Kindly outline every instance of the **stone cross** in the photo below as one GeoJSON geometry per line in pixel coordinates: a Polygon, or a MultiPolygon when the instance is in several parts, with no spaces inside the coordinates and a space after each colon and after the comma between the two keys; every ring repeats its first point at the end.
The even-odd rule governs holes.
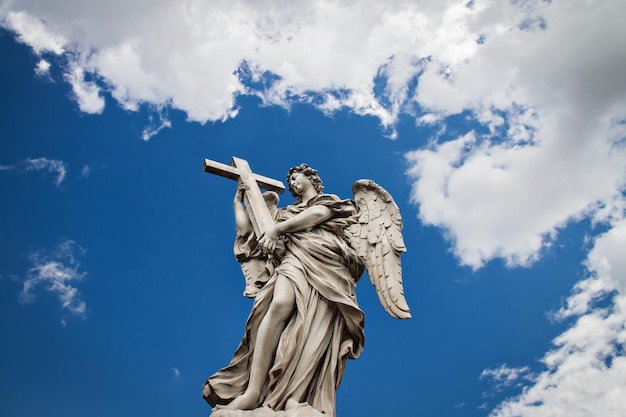
{"type": "Polygon", "coordinates": [[[245,184],[244,195],[244,201],[246,206],[246,210],[250,219],[255,233],[257,237],[261,236],[266,229],[274,223],[259,188],[280,193],[284,192],[285,188],[282,182],[252,173],[249,165],[247,161],[233,156],[231,160],[231,166],[207,159],[204,160],[204,171],[235,180],[240,184],[245,184]]]}

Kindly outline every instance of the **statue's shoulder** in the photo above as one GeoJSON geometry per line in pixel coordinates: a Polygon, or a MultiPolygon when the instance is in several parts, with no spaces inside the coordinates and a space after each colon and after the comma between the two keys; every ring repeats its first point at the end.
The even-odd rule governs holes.
{"type": "Polygon", "coordinates": [[[308,206],[321,205],[328,207],[334,213],[334,217],[344,218],[353,216],[357,214],[359,209],[354,200],[350,199],[342,199],[336,195],[332,194],[321,194],[310,200],[308,206]]]}
{"type": "Polygon", "coordinates": [[[326,202],[337,202],[342,201],[337,195],[333,194],[329,194],[321,193],[323,194],[319,194],[316,198],[311,199],[311,204],[323,204],[326,202]]]}

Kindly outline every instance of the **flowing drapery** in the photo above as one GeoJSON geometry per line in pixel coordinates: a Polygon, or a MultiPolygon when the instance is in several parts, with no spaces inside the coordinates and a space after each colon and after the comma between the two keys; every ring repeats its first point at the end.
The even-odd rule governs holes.
{"type": "Polygon", "coordinates": [[[354,290],[358,279],[363,271],[363,264],[344,238],[343,230],[355,221],[357,208],[352,200],[342,200],[332,195],[322,194],[310,200],[307,204],[295,205],[276,211],[276,221],[280,222],[292,217],[313,205],[323,205],[329,208],[333,215],[328,221],[306,230],[285,235],[285,252],[267,261],[271,264],[271,277],[258,292],[245,328],[245,334],[229,365],[208,378],[205,384],[205,398],[212,406],[228,403],[245,391],[248,383],[249,372],[258,328],[272,301],[274,285],[279,275],[286,277],[294,290],[295,298],[295,309],[280,337],[273,363],[266,379],[261,396],[261,404],[276,410],[284,409],[285,403],[302,386],[306,394],[303,400],[316,409],[331,416],[335,415],[335,395],[345,369],[346,360],[358,357],[363,349],[364,339],[363,331],[364,323],[363,313],[358,307],[354,290]]]}

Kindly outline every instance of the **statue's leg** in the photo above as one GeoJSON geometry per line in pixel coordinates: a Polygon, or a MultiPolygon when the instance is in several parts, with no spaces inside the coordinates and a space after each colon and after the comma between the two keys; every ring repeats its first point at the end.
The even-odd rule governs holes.
{"type": "Polygon", "coordinates": [[[230,403],[226,408],[235,409],[253,409],[259,406],[261,390],[269,372],[278,344],[281,334],[285,327],[287,321],[293,313],[295,306],[295,294],[291,283],[286,277],[279,275],[275,284],[272,301],[268,310],[261,322],[258,330],[250,367],[250,374],[248,386],[245,392],[230,403]]]}

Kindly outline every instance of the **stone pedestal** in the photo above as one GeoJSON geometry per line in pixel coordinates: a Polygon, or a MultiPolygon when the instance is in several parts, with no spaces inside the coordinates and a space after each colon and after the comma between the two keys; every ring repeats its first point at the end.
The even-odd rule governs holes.
{"type": "Polygon", "coordinates": [[[209,417],[328,417],[328,416],[307,405],[302,406],[294,409],[283,411],[275,411],[269,408],[265,407],[252,410],[232,410],[220,408],[215,408],[209,417]]]}

